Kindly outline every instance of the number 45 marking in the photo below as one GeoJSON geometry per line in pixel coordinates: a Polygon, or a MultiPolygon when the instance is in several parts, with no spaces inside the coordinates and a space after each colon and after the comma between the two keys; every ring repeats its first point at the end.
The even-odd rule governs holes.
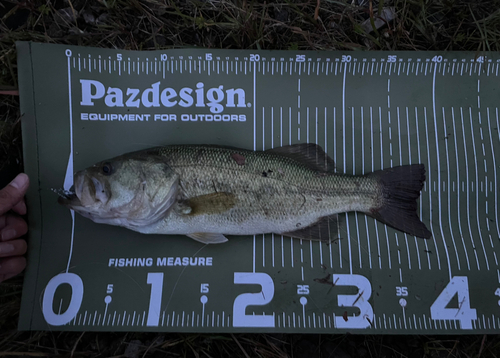
{"type": "Polygon", "coordinates": [[[476,309],[471,309],[470,306],[468,280],[467,276],[454,276],[434,302],[430,308],[431,318],[437,320],[441,319],[446,320],[458,320],[462,329],[472,329],[472,321],[477,319],[476,309]],[[458,308],[447,308],[447,306],[456,294],[458,297],[458,308]]]}

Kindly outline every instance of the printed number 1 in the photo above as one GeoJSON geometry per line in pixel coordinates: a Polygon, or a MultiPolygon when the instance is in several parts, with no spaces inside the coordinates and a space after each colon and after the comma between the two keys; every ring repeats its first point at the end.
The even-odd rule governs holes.
{"type": "Polygon", "coordinates": [[[477,314],[475,309],[471,309],[470,306],[468,280],[467,276],[454,276],[434,302],[430,308],[431,318],[437,320],[458,320],[462,329],[472,329],[472,321],[477,319],[477,314]],[[456,294],[458,298],[458,308],[447,308],[447,306],[456,294]]]}
{"type": "Polygon", "coordinates": [[[147,278],[147,283],[151,285],[151,292],[149,305],[148,312],[147,322],[147,326],[158,326],[161,308],[162,293],[163,285],[163,281],[164,273],[155,273],[149,272],[147,278]]]}

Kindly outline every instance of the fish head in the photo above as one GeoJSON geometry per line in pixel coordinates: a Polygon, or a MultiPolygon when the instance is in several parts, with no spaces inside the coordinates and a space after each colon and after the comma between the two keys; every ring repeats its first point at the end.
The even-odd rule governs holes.
{"type": "Polygon", "coordinates": [[[177,200],[179,176],[172,170],[161,156],[140,153],[130,154],[100,162],[84,170],[77,172],[74,176],[74,184],[69,193],[60,196],[59,203],[98,223],[122,226],[138,231],[143,227],[154,223],[163,217],[177,200]]]}

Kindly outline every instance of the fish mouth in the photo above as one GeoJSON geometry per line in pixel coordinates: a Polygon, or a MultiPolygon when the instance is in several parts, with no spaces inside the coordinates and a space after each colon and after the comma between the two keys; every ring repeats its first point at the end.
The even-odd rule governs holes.
{"type": "Polygon", "coordinates": [[[68,190],[61,189],[53,190],[53,191],[60,196],[58,198],[58,203],[69,208],[72,208],[77,206],[81,206],[81,204],[80,200],[76,194],[74,190],[74,186],[73,186],[68,190]]]}
{"type": "Polygon", "coordinates": [[[85,203],[82,203],[82,193],[84,190],[85,179],[85,175],[78,175],[78,172],[74,178],[74,183],[69,190],[60,189],[56,190],[52,190],[59,195],[58,203],[72,209],[76,207],[83,207],[85,203]]]}

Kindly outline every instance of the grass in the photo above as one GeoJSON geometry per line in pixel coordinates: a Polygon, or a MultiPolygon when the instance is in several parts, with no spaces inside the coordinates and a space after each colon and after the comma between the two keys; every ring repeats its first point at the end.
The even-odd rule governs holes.
{"type": "MultiPolygon", "coordinates": [[[[348,0],[259,1],[227,0],[174,1],[168,0],[26,0],[22,1],[4,1],[0,3],[0,109],[0,185],[5,185],[14,175],[22,170],[22,159],[19,100],[15,93],[17,89],[17,72],[15,42],[19,40],[137,50],[194,47],[237,49],[391,51],[401,50],[418,51],[500,51],[500,1],[496,0],[396,0],[392,1],[348,0]],[[396,18],[377,29],[374,25],[377,12],[393,6],[396,18]],[[363,31],[363,23],[372,24],[370,33],[363,31]]],[[[141,357],[145,356],[192,357],[473,357],[496,357],[500,355],[500,341],[497,336],[400,336],[305,335],[287,334],[223,334],[219,335],[132,333],[17,332],[17,325],[22,285],[22,275],[0,285],[0,356],[53,357],[141,357]]]]}

